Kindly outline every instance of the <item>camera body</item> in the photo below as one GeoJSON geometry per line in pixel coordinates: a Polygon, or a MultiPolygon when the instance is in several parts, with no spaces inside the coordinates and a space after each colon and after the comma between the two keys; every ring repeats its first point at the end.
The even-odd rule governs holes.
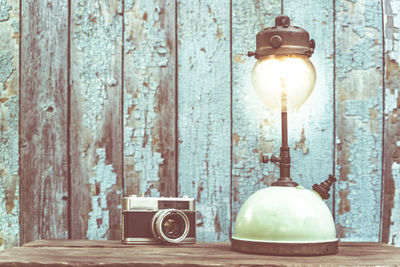
{"type": "Polygon", "coordinates": [[[195,206],[195,199],[186,197],[179,198],[171,197],[140,197],[133,195],[127,197],[123,197],[122,204],[122,233],[121,242],[127,244],[143,244],[166,243],[195,243],[196,239],[195,206]]]}

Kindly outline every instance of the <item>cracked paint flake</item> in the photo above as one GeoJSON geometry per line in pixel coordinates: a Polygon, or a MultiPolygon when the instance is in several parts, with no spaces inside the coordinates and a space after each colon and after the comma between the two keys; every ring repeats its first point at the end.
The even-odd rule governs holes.
{"type": "Polygon", "coordinates": [[[114,167],[110,164],[106,164],[106,152],[105,148],[99,148],[95,151],[98,158],[97,164],[92,169],[94,175],[89,180],[90,185],[94,188],[93,193],[91,197],[91,204],[92,210],[89,212],[88,227],[86,235],[87,238],[93,240],[102,240],[106,239],[106,235],[109,228],[109,208],[107,204],[107,196],[110,191],[117,181],[117,175],[114,171],[114,167]]]}
{"type": "Polygon", "coordinates": [[[8,101],[0,104],[0,159],[0,236],[3,241],[0,246],[0,250],[19,244],[19,181],[19,166],[18,161],[19,157],[18,148],[19,137],[17,129],[18,129],[18,96],[13,95],[9,97],[8,101]]]}
{"type": "MultiPolygon", "coordinates": [[[[160,18],[166,12],[157,1],[130,1],[125,4],[125,38],[124,42],[125,64],[125,70],[132,74],[125,76],[124,101],[124,146],[125,174],[129,178],[126,183],[126,194],[143,194],[151,196],[160,196],[160,166],[164,164],[163,154],[155,148],[158,141],[155,130],[159,123],[159,102],[158,95],[161,89],[160,69],[168,66],[169,58],[171,52],[168,43],[167,33],[160,18]]],[[[163,179],[170,179],[170,177],[163,177],[163,179]]]]}
{"type": "MultiPolygon", "coordinates": [[[[71,10],[71,77],[72,90],[71,97],[72,107],[71,124],[71,138],[75,144],[71,149],[72,155],[72,170],[73,188],[76,192],[73,196],[72,215],[72,225],[76,225],[71,231],[72,238],[104,239],[115,239],[120,237],[120,221],[118,205],[120,204],[120,192],[122,184],[122,146],[121,99],[122,89],[121,85],[122,73],[121,56],[122,48],[123,14],[122,10],[123,2],[117,0],[107,1],[85,0],[72,1],[71,10]],[[79,207],[80,202],[84,203],[79,207]]],[[[46,104],[42,106],[46,111],[50,108],[46,104]]]]}
{"type": "Polygon", "coordinates": [[[303,154],[307,154],[309,150],[308,147],[308,145],[306,143],[306,139],[304,131],[304,128],[303,128],[301,133],[301,137],[299,141],[295,143],[295,147],[292,149],[296,150],[299,149],[301,150],[303,154]]]}
{"type": "Polygon", "coordinates": [[[116,54],[118,42],[115,41],[122,31],[121,23],[118,19],[114,20],[103,13],[101,7],[93,8],[84,1],[79,1],[75,10],[73,19],[75,26],[72,34],[74,49],[80,52],[80,59],[85,67],[80,74],[80,98],[85,100],[80,102],[84,111],[83,118],[84,125],[95,132],[97,122],[103,120],[104,103],[108,99],[107,88],[117,86],[117,77],[113,77],[113,67],[109,57],[119,56],[116,54]]]}
{"type": "Polygon", "coordinates": [[[385,46],[386,54],[390,60],[399,60],[400,56],[400,31],[399,33],[400,25],[400,5],[398,1],[391,1],[387,0],[384,1],[385,9],[384,24],[385,22],[385,40],[386,38],[385,46]]]}
{"type": "Polygon", "coordinates": [[[19,125],[19,101],[18,90],[19,86],[18,79],[18,63],[19,41],[18,36],[19,28],[14,28],[13,23],[19,19],[19,2],[16,0],[0,0],[0,103],[0,250],[19,245],[20,235],[20,225],[19,218],[20,214],[19,201],[19,151],[18,149],[19,137],[18,129],[19,125]]]}
{"type": "Polygon", "coordinates": [[[390,114],[397,108],[398,104],[397,102],[399,97],[398,90],[400,87],[397,89],[393,89],[386,87],[385,90],[385,115],[390,114]]]}
{"type": "Polygon", "coordinates": [[[391,214],[390,223],[390,234],[388,235],[392,238],[389,241],[392,245],[396,245],[400,244],[400,230],[399,232],[400,226],[400,164],[396,162],[393,162],[392,167],[392,175],[394,192],[393,203],[394,203],[391,214]]]}
{"type": "Polygon", "coordinates": [[[386,0],[384,1],[385,57],[386,68],[385,77],[385,134],[385,167],[384,194],[382,226],[382,241],[396,246],[400,246],[400,189],[400,163],[399,152],[400,140],[399,107],[400,71],[399,65],[400,55],[400,39],[399,32],[400,24],[399,20],[400,8],[400,2],[386,0]]]}
{"type": "Polygon", "coordinates": [[[255,47],[255,38],[249,38],[249,36],[255,36],[260,29],[267,27],[266,23],[274,21],[274,14],[280,13],[280,1],[270,1],[269,5],[259,5],[246,1],[234,1],[232,8],[233,16],[236,19],[232,21],[233,55],[235,55],[233,59],[233,100],[232,104],[233,114],[233,128],[232,175],[232,188],[233,192],[232,207],[232,221],[235,222],[235,215],[245,200],[253,193],[259,189],[265,187],[264,181],[264,177],[277,177],[279,172],[278,168],[273,164],[260,164],[260,154],[275,154],[279,151],[280,143],[280,116],[278,112],[268,110],[254,92],[251,82],[251,70],[256,60],[243,55],[246,51],[254,51],[255,47]],[[268,126],[263,122],[268,118],[268,126]],[[255,148],[257,152],[253,152],[255,148]]]}
{"type": "Polygon", "coordinates": [[[196,207],[201,213],[201,220],[198,224],[197,231],[197,240],[202,241],[229,241],[230,213],[230,134],[230,104],[228,103],[230,94],[229,85],[229,57],[229,18],[225,12],[229,7],[229,0],[215,2],[211,1],[178,1],[178,34],[179,38],[178,47],[178,89],[178,106],[179,114],[178,118],[179,150],[178,188],[179,194],[195,197],[197,201],[196,207]]]}
{"type": "Polygon", "coordinates": [[[382,13],[379,1],[357,1],[353,3],[346,1],[336,1],[336,77],[337,89],[336,93],[337,115],[336,138],[341,141],[337,144],[337,162],[336,169],[340,179],[336,185],[337,199],[337,208],[336,221],[342,228],[352,230],[342,232],[342,239],[346,241],[379,241],[380,214],[382,155],[382,69],[382,38],[381,33],[382,13]]]}
{"type": "Polygon", "coordinates": [[[0,22],[7,21],[9,18],[9,12],[12,8],[13,7],[9,6],[6,0],[0,0],[0,22]]]}
{"type": "Polygon", "coordinates": [[[0,105],[0,126],[1,130],[0,135],[0,151],[3,151],[0,154],[0,161],[5,167],[10,175],[18,175],[19,167],[18,161],[19,155],[18,151],[14,148],[18,148],[19,137],[18,133],[14,130],[18,129],[18,125],[19,121],[18,117],[18,109],[19,101],[18,97],[14,95],[9,97],[8,101],[0,105]],[[5,153],[6,150],[9,153],[5,153]]]}
{"type": "Polygon", "coordinates": [[[0,54],[0,81],[1,83],[5,83],[8,78],[9,78],[13,71],[12,61],[13,57],[11,53],[8,51],[7,51],[0,54]]]}

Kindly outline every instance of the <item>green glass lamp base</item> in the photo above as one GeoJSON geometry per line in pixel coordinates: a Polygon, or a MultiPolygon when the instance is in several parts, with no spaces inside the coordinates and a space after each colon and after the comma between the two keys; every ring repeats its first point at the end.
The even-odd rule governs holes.
{"type": "Polygon", "coordinates": [[[282,256],[312,256],[329,255],[334,254],[338,252],[338,240],[327,242],[294,243],[274,242],[265,242],[257,241],[239,240],[232,237],[232,250],[248,253],[257,254],[269,255],[282,256]]]}

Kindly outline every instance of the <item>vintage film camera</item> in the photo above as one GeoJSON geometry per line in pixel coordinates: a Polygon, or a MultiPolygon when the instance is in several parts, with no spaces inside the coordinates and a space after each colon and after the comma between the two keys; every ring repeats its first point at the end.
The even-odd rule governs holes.
{"type": "Polygon", "coordinates": [[[123,197],[122,206],[122,235],[121,242],[127,244],[140,244],[165,243],[193,243],[196,241],[195,206],[195,199],[186,197],[178,198],[170,197],[166,198],[162,197],[139,197],[135,195],[127,197],[123,197]]]}

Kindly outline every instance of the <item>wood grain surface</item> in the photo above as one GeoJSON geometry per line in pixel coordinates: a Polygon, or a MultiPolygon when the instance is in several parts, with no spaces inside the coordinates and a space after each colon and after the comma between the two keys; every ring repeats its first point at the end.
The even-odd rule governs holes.
{"type": "MultiPolygon", "coordinates": [[[[260,163],[261,154],[278,155],[281,141],[280,114],[267,108],[255,94],[251,84],[251,71],[256,59],[246,57],[247,51],[254,51],[257,31],[273,25],[275,17],[281,13],[281,0],[225,0],[221,1],[141,0],[122,0],[34,1],[0,0],[0,250],[40,238],[120,239],[120,200],[123,195],[142,194],[149,196],[187,196],[196,197],[198,241],[228,241],[240,207],[251,194],[275,181],[280,173],[277,165],[260,163]]],[[[336,219],[338,237],[347,241],[381,241],[400,246],[400,152],[399,101],[400,72],[399,19],[400,5],[398,0],[358,0],[312,1],[282,0],[284,13],[290,16],[293,25],[305,28],[316,41],[316,50],[311,59],[317,70],[317,84],[309,99],[298,112],[289,112],[289,142],[292,158],[292,179],[307,188],[327,178],[327,174],[334,174],[339,180],[327,203],[336,219]]]]}
{"type": "Polygon", "coordinates": [[[21,68],[20,122],[20,195],[21,243],[43,238],[68,238],[68,141],[67,137],[68,81],[68,1],[44,2],[39,2],[27,0],[22,2],[21,11],[21,48],[20,52],[21,68]]]}
{"type": "Polygon", "coordinates": [[[71,89],[70,112],[71,116],[70,120],[71,194],[71,225],[70,233],[72,238],[105,239],[120,239],[120,223],[122,188],[122,100],[122,70],[122,1],[114,0],[112,1],[71,1],[71,18],[70,79],[71,89]]]}
{"type": "MultiPolygon", "coordinates": [[[[308,100],[303,105],[298,112],[290,112],[288,115],[289,133],[289,145],[291,149],[292,167],[291,171],[293,179],[307,189],[311,189],[314,184],[318,184],[328,179],[329,175],[334,173],[334,119],[334,90],[333,83],[334,79],[333,60],[334,49],[333,26],[333,17],[334,13],[332,0],[316,1],[310,0],[306,1],[288,0],[284,0],[284,13],[288,15],[291,19],[291,24],[306,29],[309,33],[311,38],[315,40],[316,46],[314,53],[310,59],[314,66],[316,71],[316,85],[308,100]],[[314,10],[310,14],[309,10],[314,10]]],[[[331,197],[325,202],[333,212],[333,200],[334,192],[331,188],[331,197]]]]}
{"type": "Polygon", "coordinates": [[[19,203],[19,142],[19,31],[19,21],[20,17],[18,0],[10,0],[0,2],[0,36],[0,250],[6,248],[18,245],[20,236],[19,213],[20,208],[19,203]]]}
{"type": "Polygon", "coordinates": [[[379,241],[379,235],[381,203],[382,151],[382,136],[383,74],[382,57],[383,45],[381,32],[382,28],[382,19],[381,4],[380,0],[352,2],[337,0],[335,8],[336,12],[335,19],[335,63],[336,103],[336,167],[339,180],[336,187],[336,222],[339,236],[342,240],[351,241],[379,241]]]}
{"type": "Polygon", "coordinates": [[[130,246],[122,245],[117,241],[76,241],[42,241],[27,245],[21,248],[8,249],[0,252],[0,265],[5,266],[41,266],[45,265],[58,266],[175,266],[294,266],[350,266],[398,266],[400,261],[400,249],[387,245],[376,243],[340,243],[339,253],[335,255],[312,257],[282,257],[262,255],[255,255],[236,252],[231,250],[229,243],[200,243],[189,245],[172,246],[152,245],[142,245],[130,246]]]}
{"type": "Polygon", "coordinates": [[[383,0],[384,14],[384,29],[383,33],[385,40],[385,47],[384,55],[385,59],[384,74],[384,124],[384,166],[382,192],[383,196],[382,215],[381,223],[382,227],[382,233],[381,238],[382,242],[399,245],[400,243],[400,123],[399,119],[400,113],[400,98],[399,94],[400,90],[400,43],[399,39],[400,17],[400,1],[391,1],[383,0]]]}
{"type": "Polygon", "coordinates": [[[268,109],[255,94],[251,82],[251,71],[256,59],[247,57],[247,51],[254,51],[256,46],[256,34],[265,27],[272,26],[276,15],[280,13],[280,0],[275,0],[265,4],[261,1],[252,2],[236,0],[232,2],[232,189],[232,224],[234,225],[235,220],[241,206],[248,197],[256,191],[269,185],[279,178],[279,168],[273,164],[263,164],[260,160],[260,154],[278,155],[281,141],[280,122],[280,113],[268,109]]]}
{"type": "Polygon", "coordinates": [[[179,195],[186,195],[196,198],[197,218],[197,238],[201,241],[206,241],[228,240],[230,223],[230,127],[231,123],[230,114],[230,30],[229,18],[226,14],[230,9],[229,1],[185,1],[178,1],[178,48],[178,131],[179,135],[178,188],[179,195]]]}
{"type": "Polygon", "coordinates": [[[142,0],[144,1],[125,1],[124,6],[124,101],[124,185],[124,191],[126,195],[133,194],[143,194],[147,196],[176,196],[176,106],[175,102],[176,90],[175,68],[176,63],[175,24],[175,1],[142,0]]]}

